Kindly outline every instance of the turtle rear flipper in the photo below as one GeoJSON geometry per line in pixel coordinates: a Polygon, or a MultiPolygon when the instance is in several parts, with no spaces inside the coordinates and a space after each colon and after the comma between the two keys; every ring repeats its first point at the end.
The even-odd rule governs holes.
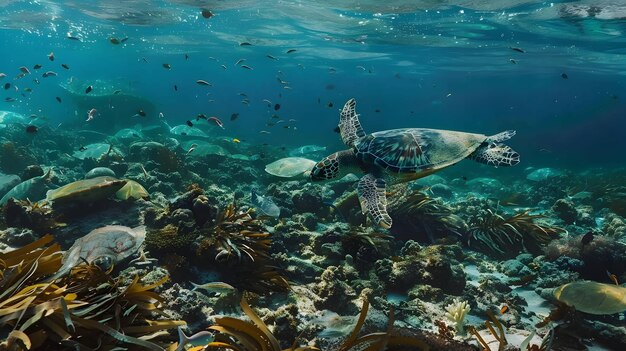
{"type": "Polygon", "coordinates": [[[386,188],[386,184],[384,180],[371,174],[367,174],[359,180],[357,191],[363,214],[369,214],[377,225],[384,228],[390,228],[392,224],[392,220],[387,211],[386,188]]]}
{"type": "Polygon", "coordinates": [[[356,113],[355,107],[356,103],[354,97],[346,102],[340,114],[339,128],[341,137],[344,144],[349,147],[353,147],[358,139],[366,135],[362,128],[360,122],[356,113]]]}
{"type": "Polygon", "coordinates": [[[503,166],[504,167],[517,165],[520,160],[520,155],[511,148],[505,144],[485,143],[468,156],[469,159],[472,159],[478,162],[492,166],[497,167],[503,166]]]}

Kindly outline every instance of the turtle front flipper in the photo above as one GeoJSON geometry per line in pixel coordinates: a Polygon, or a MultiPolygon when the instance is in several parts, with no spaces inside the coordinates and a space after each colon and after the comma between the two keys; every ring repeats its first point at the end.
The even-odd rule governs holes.
{"type": "Polygon", "coordinates": [[[356,103],[354,97],[346,102],[340,114],[339,129],[342,140],[346,146],[351,147],[355,145],[356,141],[366,135],[362,128],[355,109],[356,103]]]}
{"type": "Polygon", "coordinates": [[[520,155],[511,148],[505,144],[485,143],[479,147],[471,154],[467,157],[481,163],[496,167],[501,167],[514,166],[520,162],[520,155]]]}
{"type": "Polygon", "coordinates": [[[377,225],[384,228],[390,228],[392,224],[392,218],[387,214],[386,184],[383,178],[377,178],[371,174],[367,174],[361,178],[358,184],[358,195],[362,211],[365,214],[369,214],[377,225]]]}

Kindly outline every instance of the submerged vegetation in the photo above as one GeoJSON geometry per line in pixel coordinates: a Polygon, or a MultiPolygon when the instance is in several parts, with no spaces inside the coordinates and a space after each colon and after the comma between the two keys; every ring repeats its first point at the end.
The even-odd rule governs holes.
{"type": "Polygon", "coordinates": [[[505,217],[494,212],[490,208],[484,216],[476,216],[469,224],[467,243],[471,247],[497,257],[514,257],[519,253],[524,251],[536,254],[542,254],[542,247],[551,241],[558,238],[560,234],[564,233],[563,229],[542,224],[536,222],[536,220],[545,217],[542,215],[533,215],[528,211],[523,211],[509,217],[505,217]]]}
{"type": "Polygon", "coordinates": [[[109,271],[102,271],[98,266],[82,264],[74,268],[67,277],[54,281],[49,281],[48,277],[55,274],[61,266],[62,255],[58,244],[53,243],[53,236],[47,235],[38,240],[8,253],[0,254],[0,333],[8,336],[0,348],[10,350],[43,349],[111,349],[116,348],[161,350],[168,343],[158,342],[159,338],[168,334],[167,330],[186,324],[182,321],[170,319],[162,312],[162,298],[153,290],[166,282],[167,276],[150,285],[143,285],[137,275],[130,281],[121,277],[112,277],[109,271]]]}

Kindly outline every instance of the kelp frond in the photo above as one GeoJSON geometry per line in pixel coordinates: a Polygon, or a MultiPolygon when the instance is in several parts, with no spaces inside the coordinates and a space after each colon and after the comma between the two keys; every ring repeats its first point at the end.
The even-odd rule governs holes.
{"type": "Polygon", "coordinates": [[[350,334],[339,347],[336,351],[348,351],[365,350],[372,351],[395,350],[399,347],[405,347],[411,350],[431,350],[427,343],[417,338],[404,336],[394,335],[393,332],[394,314],[392,309],[390,312],[386,332],[380,332],[367,334],[359,337],[358,335],[365,322],[370,303],[365,299],[358,320],[353,330],[350,334]]]}
{"type": "Polygon", "coordinates": [[[319,351],[319,348],[308,346],[297,346],[297,339],[290,348],[282,350],[279,342],[259,316],[255,313],[249,305],[244,297],[241,301],[240,306],[251,322],[244,321],[236,318],[228,317],[215,318],[216,324],[207,328],[216,333],[215,340],[206,345],[205,349],[214,350],[218,350],[227,349],[241,351],[319,351]]]}
{"type": "Polygon", "coordinates": [[[542,215],[533,215],[527,210],[506,218],[500,215],[495,213],[489,209],[487,215],[474,218],[468,230],[468,245],[496,256],[514,256],[518,254],[520,249],[536,254],[540,254],[542,246],[559,237],[560,234],[564,232],[563,228],[553,227],[538,223],[535,220],[545,217],[542,215]]]}
{"type": "Polygon", "coordinates": [[[206,224],[196,232],[200,237],[200,244],[196,255],[221,264],[229,265],[229,275],[240,280],[231,282],[240,289],[260,293],[271,291],[285,291],[289,289],[289,283],[281,274],[279,269],[271,264],[270,250],[271,242],[271,234],[265,231],[261,218],[254,218],[250,215],[250,211],[240,211],[234,204],[230,204],[219,214],[214,222],[206,224]]]}
{"type": "Polygon", "coordinates": [[[156,321],[151,320],[156,314],[164,315],[160,310],[162,298],[152,290],[165,282],[167,277],[151,285],[142,285],[138,276],[129,284],[125,284],[121,278],[114,278],[97,266],[84,264],[74,268],[69,276],[56,280],[48,278],[56,273],[61,266],[61,254],[59,244],[52,244],[52,236],[47,235],[35,242],[13,251],[0,255],[0,334],[8,334],[9,338],[0,345],[0,349],[16,350],[35,349],[111,349],[116,348],[162,350],[163,346],[151,341],[164,331],[184,324],[185,322],[167,319],[156,321]]]}

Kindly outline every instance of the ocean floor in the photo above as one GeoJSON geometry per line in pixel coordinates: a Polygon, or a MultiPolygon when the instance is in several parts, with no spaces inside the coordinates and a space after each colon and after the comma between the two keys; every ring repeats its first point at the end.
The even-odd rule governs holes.
{"type": "MultiPolygon", "coordinates": [[[[252,329],[264,330],[244,308],[249,304],[284,350],[294,344],[329,350],[358,350],[341,346],[358,326],[361,335],[380,332],[388,339],[373,349],[382,349],[392,340],[402,345],[399,335],[423,341],[422,346],[400,346],[408,350],[428,347],[432,350],[477,350],[481,340],[494,350],[519,348],[522,343],[537,346],[531,350],[626,350],[626,328],[623,299],[603,310],[604,294],[587,287],[574,297],[565,294],[555,297],[555,289],[572,282],[592,281],[619,288],[626,279],[626,170],[592,169],[577,172],[552,168],[520,168],[518,176],[501,179],[481,176],[481,165],[472,164],[468,173],[446,170],[418,181],[389,188],[389,212],[395,223],[389,231],[372,227],[361,214],[352,177],[312,184],[304,174],[285,179],[264,172],[266,165],[289,155],[290,150],[208,135],[193,135],[195,130],[159,125],[134,129],[127,127],[105,134],[88,131],[67,131],[43,125],[34,133],[25,132],[28,117],[14,115],[16,121],[4,124],[0,141],[0,194],[2,205],[0,248],[4,255],[50,234],[66,255],[49,274],[67,268],[60,281],[71,287],[78,274],[70,265],[91,262],[123,288],[136,277],[155,294],[138,306],[148,311],[132,323],[147,325],[145,320],[171,319],[182,322],[165,326],[165,332],[145,338],[155,347],[169,347],[179,340],[177,326],[192,338],[185,347],[208,345],[213,340],[237,340],[242,351],[254,347],[234,337],[236,327],[226,327],[226,316],[254,323],[252,329]],[[599,314],[580,312],[571,306],[597,306],[599,314]],[[368,305],[366,320],[359,321],[360,312],[368,305]],[[194,334],[216,325],[210,335],[194,334]],[[394,316],[393,329],[388,326],[389,316],[394,316]]],[[[62,312],[57,320],[68,335],[51,333],[46,341],[70,349],[68,340],[89,343],[63,324],[62,312]]],[[[39,332],[53,327],[41,316],[24,330],[32,340],[41,340],[39,332]]],[[[0,338],[6,338],[16,325],[25,323],[12,317],[0,325],[0,338]]],[[[103,328],[119,347],[143,345],[125,339],[103,328]]],[[[322,148],[308,148],[300,155],[317,161],[325,152],[322,148]]],[[[37,284],[46,272],[22,279],[22,285],[37,284]]],[[[156,333],[156,323],[152,329],[133,329],[133,335],[156,333]]],[[[85,312],[76,324],[87,329],[89,312],[85,312]]],[[[105,324],[120,318],[119,310],[109,321],[91,318],[105,324]]],[[[0,293],[0,312],[9,297],[0,293]]],[[[5,277],[16,272],[1,265],[5,277]]]]}

